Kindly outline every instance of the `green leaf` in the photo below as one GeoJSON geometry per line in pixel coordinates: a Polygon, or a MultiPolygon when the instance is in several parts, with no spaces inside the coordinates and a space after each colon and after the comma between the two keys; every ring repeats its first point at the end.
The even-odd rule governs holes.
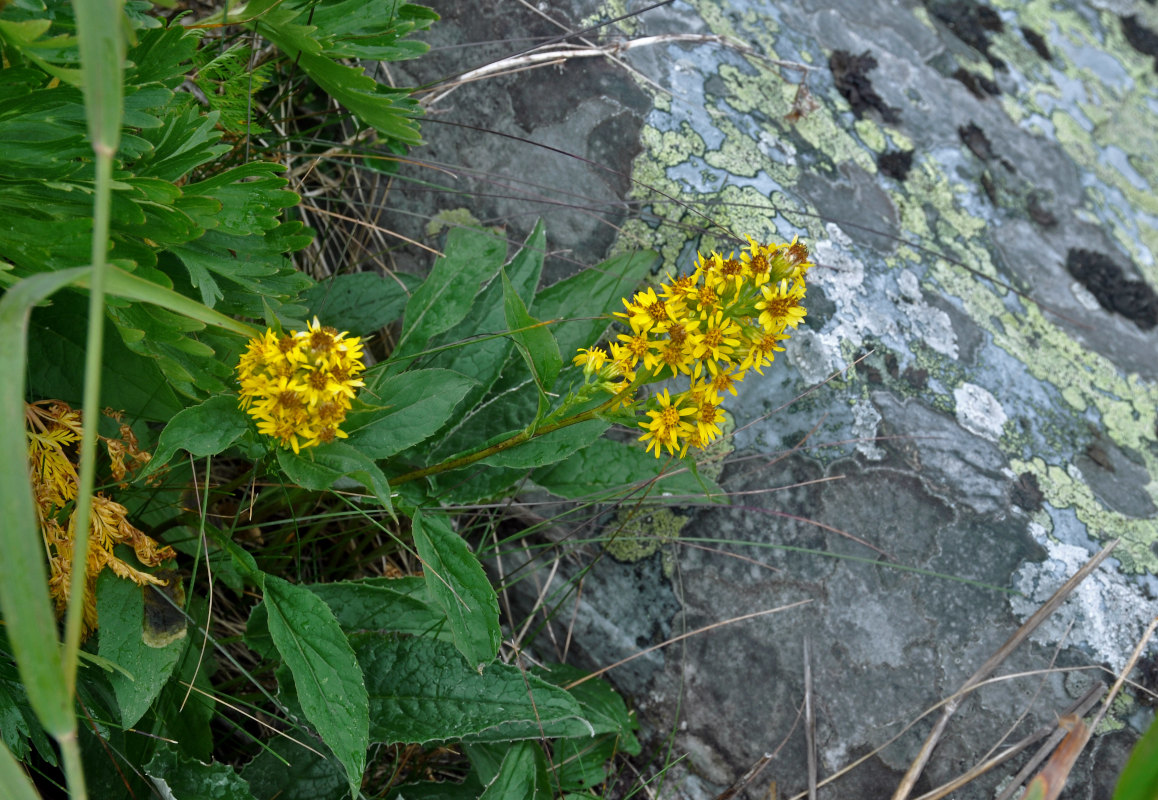
{"type": "Polygon", "coordinates": [[[563,687],[572,686],[567,691],[578,701],[585,717],[599,734],[610,733],[619,737],[618,749],[632,755],[639,755],[640,744],[633,732],[639,724],[628,710],[623,698],[604,680],[597,678],[588,678],[588,673],[575,667],[562,664],[551,664],[534,670],[535,674],[551,684],[563,687]]]}
{"type": "Polygon", "coordinates": [[[213,762],[207,764],[178,752],[171,746],[162,742],[158,746],[151,760],[144,766],[144,770],[161,796],[174,798],[174,800],[254,800],[249,785],[230,765],[213,762]]]}
{"type": "Polygon", "coordinates": [[[519,742],[506,748],[498,773],[486,786],[485,791],[479,796],[479,800],[503,800],[507,798],[527,798],[527,800],[550,800],[553,796],[553,789],[548,772],[546,759],[542,749],[537,742],[519,742]]]}
{"type": "Polygon", "coordinates": [[[514,289],[504,271],[502,275],[504,290],[504,308],[507,324],[512,332],[512,336],[528,365],[541,392],[545,394],[551,390],[562,366],[562,360],[557,342],[547,326],[529,315],[525,305],[514,289]]]}
{"type": "Polygon", "coordinates": [[[593,728],[582,718],[580,706],[568,693],[514,667],[500,663],[492,664],[482,676],[448,643],[426,638],[403,638],[378,634],[356,634],[350,638],[365,674],[371,704],[372,740],[387,743],[426,743],[439,741],[498,742],[566,736],[590,736],[593,728]]]}
{"type": "Polygon", "coordinates": [[[342,628],[348,632],[371,630],[396,632],[418,636],[431,635],[453,641],[446,614],[431,597],[424,579],[420,577],[403,577],[399,578],[378,578],[317,584],[307,586],[329,606],[342,628]]]}
{"type": "MultiPolygon", "coordinates": [[[[31,320],[32,334],[29,341],[29,390],[33,396],[57,398],[79,406],[82,390],[75,376],[83,374],[87,331],[87,299],[77,292],[62,292],[53,298],[51,305],[34,309],[31,320]]],[[[101,406],[125,411],[129,420],[168,420],[184,408],[153,360],[140,357],[126,348],[109,322],[104,333],[101,406]]]]}
{"type": "MultiPolygon", "coordinates": [[[[242,770],[242,775],[248,782],[254,797],[260,800],[340,800],[349,796],[349,786],[343,767],[331,756],[321,756],[294,742],[281,737],[273,737],[262,751],[242,770]]],[[[328,754],[324,745],[311,738],[309,746],[328,754]]]]}
{"type": "Polygon", "coordinates": [[[372,271],[332,276],[302,293],[301,298],[309,310],[307,316],[317,316],[323,324],[361,336],[372,334],[397,319],[402,313],[411,293],[420,283],[420,279],[405,273],[394,273],[389,277],[383,277],[372,271]]]}
{"type": "Polygon", "coordinates": [[[407,367],[410,360],[405,357],[422,351],[432,337],[444,332],[466,318],[480,289],[493,278],[501,267],[506,250],[506,243],[492,234],[466,228],[454,228],[448,234],[445,246],[445,256],[437,260],[425,282],[416,290],[407,304],[404,316],[402,336],[391,359],[392,363],[407,367]]]}
{"type": "Polygon", "coordinates": [[[306,489],[321,491],[332,488],[339,479],[349,476],[367,488],[384,508],[392,510],[391,493],[386,477],[374,461],[360,449],[343,442],[334,441],[306,449],[298,453],[283,449],[278,449],[278,463],[291,481],[306,489]]]}
{"type": "MultiPolygon", "coordinates": [[[[57,763],[55,749],[37,719],[30,705],[15,664],[10,661],[0,664],[0,739],[19,760],[24,760],[34,748],[39,756],[55,767],[57,763]]],[[[3,640],[0,646],[7,648],[7,641],[3,640]]]]}
{"type": "MultiPolygon", "coordinates": [[[[493,336],[470,340],[481,332],[502,331],[507,329],[503,300],[504,284],[499,281],[493,281],[477,296],[470,316],[436,339],[439,345],[465,341],[465,345],[434,354],[428,363],[433,367],[443,367],[473,378],[476,382],[463,399],[464,414],[456,415],[449,431],[431,451],[425,463],[433,463],[442,457],[469,449],[487,437],[480,437],[473,424],[473,418],[480,403],[498,380],[514,346],[510,336],[493,336]]],[[[523,246],[505,268],[516,293],[527,302],[533,297],[541,276],[545,243],[544,227],[539,221],[523,246]]]]}
{"type": "Polygon", "coordinates": [[[595,419],[568,426],[534,438],[520,445],[498,453],[485,459],[480,463],[497,467],[532,468],[541,467],[559,462],[595,441],[610,427],[609,423],[595,419]]]}
{"type": "Polygon", "coordinates": [[[1113,800],[1152,800],[1158,796],[1158,721],[1152,721],[1148,729],[1135,745],[1119,777],[1113,796],[1113,800]]]}
{"type": "Polygon", "coordinates": [[[349,444],[373,459],[388,458],[428,438],[444,425],[473,384],[471,379],[448,370],[431,369],[409,371],[383,378],[381,372],[368,380],[362,396],[371,398],[379,408],[350,414],[342,427],[349,435],[349,444]]]}
{"type": "Polygon", "coordinates": [[[249,428],[248,416],[238,406],[237,398],[233,395],[219,395],[180,412],[173,417],[160,435],[157,448],[148,466],[140,474],[139,478],[150,474],[166,464],[180,448],[196,457],[215,455],[225,450],[244,434],[249,428]]]}
{"type": "Polygon", "coordinates": [[[6,796],[11,800],[41,800],[40,796],[32,784],[27,775],[5,744],[0,741],[0,782],[10,794],[6,796]]]}
{"type": "Polygon", "coordinates": [[[122,724],[127,728],[135,726],[161,692],[185,648],[186,640],[183,636],[161,648],[147,646],[141,637],[144,608],[142,588],[128,580],[117,577],[109,570],[104,570],[97,582],[97,607],[100,626],[99,655],[117,664],[127,672],[114,671],[108,675],[120,707],[122,724]]]}
{"type": "Polygon", "coordinates": [[[688,497],[701,497],[706,495],[714,502],[727,503],[726,495],[713,481],[694,475],[677,461],[670,464],[632,445],[606,439],[600,439],[570,456],[567,460],[543,470],[535,470],[533,481],[557,496],[573,499],[588,496],[614,496],[636,490],[639,485],[655,480],[655,485],[648,497],[654,500],[662,500],[667,495],[686,502],[688,497]]]}
{"type": "Polygon", "coordinates": [[[123,92],[122,71],[125,53],[125,43],[123,33],[123,0],[85,0],[74,3],[82,67],[82,83],[90,139],[98,153],[103,149],[111,158],[120,140],[123,109],[123,92]]]}
{"type": "Polygon", "coordinates": [[[651,250],[623,254],[612,258],[595,267],[552,285],[538,294],[532,307],[536,315],[544,318],[568,320],[552,328],[562,354],[574,355],[579,348],[592,346],[611,322],[605,316],[623,309],[622,299],[632,294],[659,257],[651,250]]]}
{"type": "Polygon", "coordinates": [[[369,736],[369,710],[366,684],[354,653],[333,614],[321,599],[304,587],[296,586],[274,576],[266,575],[264,581],[264,594],[271,637],[293,677],[298,698],[306,717],[345,768],[351,794],[357,796],[365,767],[369,736]]]}
{"type": "MultiPolygon", "coordinates": [[[[49,597],[43,539],[38,530],[31,487],[25,469],[10,469],[0,472],[0,546],[4,555],[0,560],[0,604],[8,636],[32,707],[47,732],[55,737],[77,730],[72,700],[65,687],[56,624],[49,597]]],[[[69,270],[37,275],[16,283],[0,299],[0,373],[9,377],[0,384],[0,451],[23,455],[27,450],[24,420],[24,377],[26,373],[26,337],[30,309],[58,289],[88,274],[88,267],[69,270]]]]}
{"type": "Polygon", "coordinates": [[[412,518],[412,529],[415,548],[423,565],[425,581],[430,594],[446,614],[457,648],[480,673],[495,657],[502,639],[497,597],[479,562],[460,535],[454,532],[442,516],[427,516],[416,510],[412,518]]]}

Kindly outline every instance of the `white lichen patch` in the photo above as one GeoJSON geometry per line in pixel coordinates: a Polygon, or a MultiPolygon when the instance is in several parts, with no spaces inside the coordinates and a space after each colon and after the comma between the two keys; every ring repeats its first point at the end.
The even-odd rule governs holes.
{"type": "Polygon", "coordinates": [[[884,458],[886,453],[876,442],[878,426],[883,418],[869,399],[858,399],[853,406],[853,433],[857,440],[855,449],[869,460],[880,460],[884,458]]]}
{"type": "MultiPolygon", "coordinates": [[[[1113,670],[1120,670],[1149,622],[1158,614],[1158,601],[1143,599],[1136,588],[1117,572],[1103,567],[1091,574],[1073,593],[1061,611],[1053,615],[1032,634],[1031,638],[1049,648],[1061,641],[1084,646],[1090,651],[1092,663],[1107,662],[1113,670]],[[1075,624],[1069,629],[1070,620],[1075,624]]],[[[1091,553],[1085,548],[1052,540],[1041,526],[1030,525],[1031,532],[1049,555],[1044,562],[1027,562],[1015,576],[1014,585],[1024,596],[1013,597],[1010,602],[1014,612],[1023,617],[1031,615],[1070,577],[1090,559],[1091,553]]]]}
{"type": "Polygon", "coordinates": [[[996,442],[1001,436],[1007,417],[1000,403],[993,394],[983,387],[971,383],[965,382],[954,390],[957,422],[964,428],[974,434],[996,442]]]}

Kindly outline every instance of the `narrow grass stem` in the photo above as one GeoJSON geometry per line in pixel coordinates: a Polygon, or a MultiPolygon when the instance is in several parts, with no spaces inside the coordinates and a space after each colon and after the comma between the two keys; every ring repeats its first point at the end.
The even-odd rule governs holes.
{"type": "Polygon", "coordinates": [[[84,777],[83,766],[77,733],[74,727],[73,731],[57,738],[57,742],[61,753],[61,765],[66,778],[70,800],[84,800],[88,797],[84,777]]]}
{"type": "Polygon", "coordinates": [[[85,379],[83,398],[83,425],[79,464],[80,468],[77,506],[74,518],[74,544],[70,582],[69,604],[65,625],[63,661],[64,684],[70,697],[74,692],[84,613],[92,493],[95,485],[96,449],[100,410],[99,406],[104,324],[104,289],[111,203],[112,153],[105,148],[96,147],[96,179],[92,241],[92,270],[89,282],[89,315],[87,335],[85,379]]]}

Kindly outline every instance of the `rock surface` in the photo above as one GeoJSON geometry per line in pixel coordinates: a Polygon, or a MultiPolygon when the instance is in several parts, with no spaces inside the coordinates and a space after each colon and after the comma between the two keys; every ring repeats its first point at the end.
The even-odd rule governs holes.
{"type": "MultiPolygon", "coordinates": [[[[805,742],[794,724],[803,695],[803,647],[810,640],[821,778],[900,737],[820,794],[824,797],[888,797],[931,725],[905,726],[958,688],[1053,591],[1108,539],[1122,538],[1115,558],[998,671],[1064,670],[994,683],[966,700],[917,788],[932,788],[963,772],[1001,741],[1053,722],[1089,679],[1111,680],[1155,614],[1158,564],[1158,262],[1158,75],[1147,43],[1158,29],[1154,6],[1128,2],[805,0],[699,0],[658,7],[586,35],[593,42],[677,32],[728,37],[632,48],[619,61],[589,58],[465,86],[434,105],[420,157],[454,166],[469,198],[439,196],[442,208],[463,205],[516,240],[544,215],[557,277],[617,249],[655,247],[669,268],[686,268],[699,250],[734,248],[725,232],[810,243],[814,257],[807,323],[764,378],[752,375],[730,406],[740,430],[720,483],[734,495],[731,506],[693,512],[679,539],[634,563],[619,562],[593,546],[577,552],[554,579],[560,582],[588,566],[579,607],[560,616],[556,633],[589,666],[604,666],[687,630],[803,600],[809,604],[689,638],[608,673],[636,706],[657,763],[674,728],[674,756],[687,754],[667,775],[663,797],[713,798],[784,740],[783,750],[745,791],[766,798],[771,778],[784,798],[805,788],[805,742]],[[773,58],[802,63],[808,70],[775,66],[773,58]]],[[[546,4],[431,3],[446,17],[433,33],[442,45],[489,41],[485,48],[454,48],[411,67],[416,83],[476,66],[562,33],[546,16],[576,31],[642,8],[640,3],[574,1],[546,4]]],[[[1126,701],[1079,761],[1069,797],[1106,798],[1147,713],[1126,701]]],[[[1023,758],[953,795],[987,799],[1023,758]]],[[[403,192],[402,209],[430,215],[430,196],[403,192]]]]}

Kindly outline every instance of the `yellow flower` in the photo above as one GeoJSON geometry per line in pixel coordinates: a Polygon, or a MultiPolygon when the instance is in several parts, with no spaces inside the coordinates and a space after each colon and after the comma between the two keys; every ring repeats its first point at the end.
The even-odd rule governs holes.
{"type": "Polygon", "coordinates": [[[250,341],[236,368],[240,385],[240,406],[257,421],[259,433],[269,436],[296,453],[302,449],[347,436],[340,428],[358,388],[365,384],[359,376],[364,370],[361,339],[329,327],[323,327],[315,316],[304,331],[293,331],[287,336],[278,337],[272,330],[250,341]]]}
{"type": "Polygon", "coordinates": [[[665,446],[673,456],[678,450],[682,455],[686,450],[686,441],[695,428],[682,418],[696,413],[695,407],[682,407],[685,396],[680,394],[673,405],[666,388],[657,397],[660,406],[658,410],[650,410],[645,413],[652,419],[640,425],[647,432],[638,439],[647,443],[646,453],[654,448],[656,457],[661,457],[660,449],[665,446]]]}
{"type": "Polygon", "coordinates": [[[759,320],[761,325],[766,332],[781,332],[787,327],[795,328],[806,314],[806,309],[799,304],[805,295],[805,285],[801,282],[795,282],[790,285],[787,279],[780,281],[778,285],[766,285],[760,288],[763,299],[756,303],[756,309],[760,311],[759,320]]]}
{"type": "Polygon", "coordinates": [[[580,349],[578,354],[573,359],[573,364],[583,366],[585,375],[591,375],[599,371],[608,357],[608,353],[601,348],[596,347],[594,348],[584,348],[580,349]]]}

